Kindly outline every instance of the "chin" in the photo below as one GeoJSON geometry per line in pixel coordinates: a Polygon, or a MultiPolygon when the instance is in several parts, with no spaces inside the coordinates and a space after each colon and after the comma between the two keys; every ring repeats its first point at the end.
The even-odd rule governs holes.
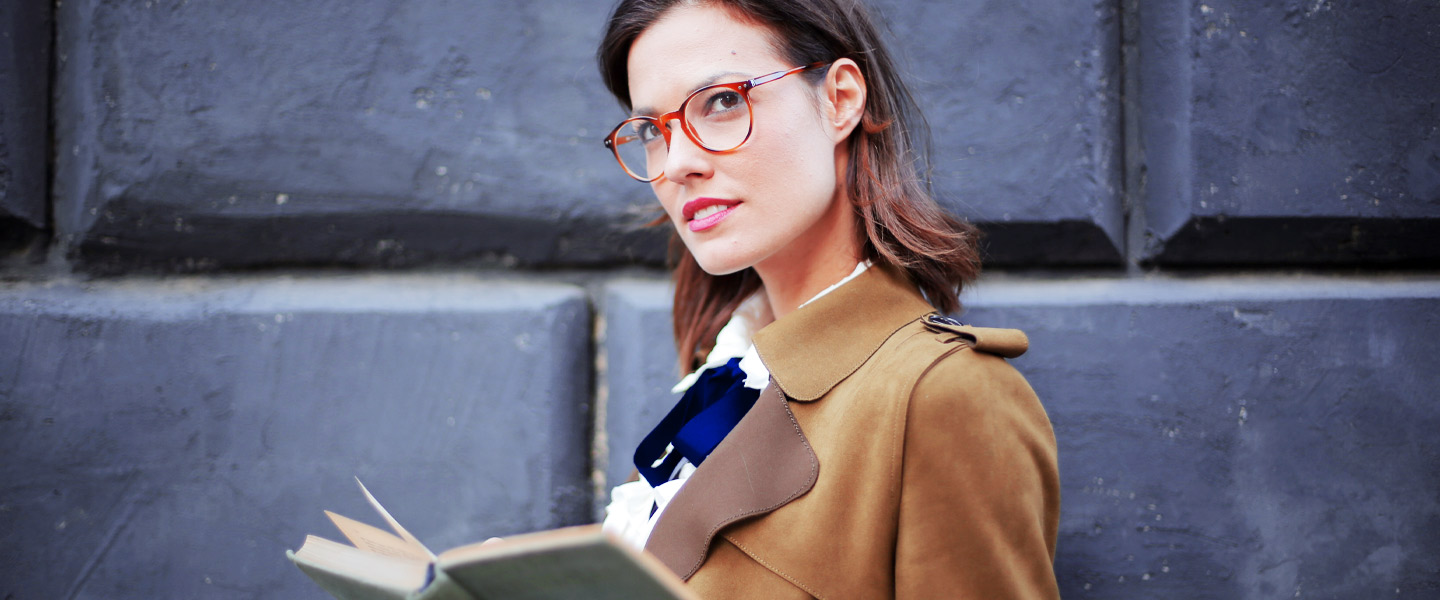
{"type": "Polygon", "coordinates": [[[746,264],[733,263],[729,261],[701,261],[696,259],[700,266],[707,274],[714,276],[720,276],[732,274],[743,270],[750,266],[746,264]]]}
{"type": "Polygon", "coordinates": [[[718,256],[702,251],[697,253],[694,249],[690,249],[692,255],[696,260],[697,264],[708,274],[714,276],[720,276],[732,274],[743,270],[751,266],[751,263],[734,256],[718,256]]]}

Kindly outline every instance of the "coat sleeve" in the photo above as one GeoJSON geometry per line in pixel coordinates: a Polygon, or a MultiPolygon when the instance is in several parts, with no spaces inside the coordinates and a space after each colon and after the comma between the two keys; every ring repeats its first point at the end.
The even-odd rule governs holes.
{"type": "Polygon", "coordinates": [[[1053,566],[1059,511],[1059,488],[1055,439],[1048,419],[1029,383],[1003,359],[964,348],[937,361],[917,382],[910,399],[903,445],[900,507],[895,560],[896,598],[1019,599],[1059,598],[1053,566]]]}

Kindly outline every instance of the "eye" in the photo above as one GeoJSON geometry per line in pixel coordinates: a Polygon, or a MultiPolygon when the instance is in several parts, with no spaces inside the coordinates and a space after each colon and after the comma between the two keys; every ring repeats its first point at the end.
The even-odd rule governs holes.
{"type": "Polygon", "coordinates": [[[663,139],[662,133],[655,123],[648,121],[640,122],[636,127],[636,132],[641,142],[647,144],[658,139],[663,139]]]}
{"type": "Polygon", "coordinates": [[[740,94],[732,90],[725,89],[718,92],[707,100],[705,107],[705,113],[708,115],[727,112],[743,106],[744,101],[740,94]]]}

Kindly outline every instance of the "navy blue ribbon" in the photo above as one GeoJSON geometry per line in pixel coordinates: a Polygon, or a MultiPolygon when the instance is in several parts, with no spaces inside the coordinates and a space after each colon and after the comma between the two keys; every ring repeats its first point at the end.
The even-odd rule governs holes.
{"type": "Polygon", "coordinates": [[[635,451],[634,460],[638,471],[653,488],[673,478],[682,457],[698,467],[755,403],[760,391],[744,387],[745,374],[739,367],[739,358],[733,358],[724,365],[706,370],[684,394],[676,405],[641,442],[635,451]],[[666,455],[667,446],[673,446],[675,450],[666,455]]]}

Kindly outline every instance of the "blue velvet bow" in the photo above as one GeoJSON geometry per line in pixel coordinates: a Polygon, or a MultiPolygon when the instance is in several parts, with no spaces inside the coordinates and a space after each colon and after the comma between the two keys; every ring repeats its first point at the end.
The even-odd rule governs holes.
{"type": "Polygon", "coordinates": [[[634,454],[634,461],[639,472],[651,486],[655,487],[672,479],[682,457],[698,467],[754,404],[759,395],[759,390],[744,387],[745,374],[739,367],[739,358],[733,358],[724,365],[706,370],[684,394],[676,405],[640,443],[634,454]],[[666,455],[666,448],[673,445],[674,451],[666,455]]]}

